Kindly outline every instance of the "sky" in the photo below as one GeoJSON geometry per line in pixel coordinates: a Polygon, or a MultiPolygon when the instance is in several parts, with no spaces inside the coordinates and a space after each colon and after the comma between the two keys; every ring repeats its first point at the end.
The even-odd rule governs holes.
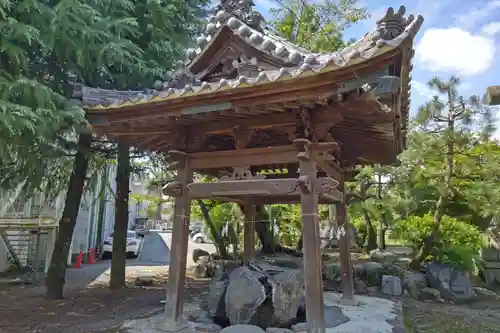
{"type": "MultiPolygon", "coordinates": [[[[375,28],[375,21],[382,17],[389,6],[398,9],[400,5],[406,6],[406,14],[422,15],[426,19],[414,42],[415,54],[413,60],[411,106],[412,114],[426,101],[435,94],[427,88],[427,82],[433,77],[438,76],[444,78],[454,75],[461,77],[460,94],[466,97],[473,95],[482,96],[489,85],[500,85],[500,0],[360,0],[359,5],[367,7],[372,17],[355,25],[345,32],[345,38],[353,37],[358,39],[368,32],[375,28]]],[[[265,18],[269,18],[269,8],[276,8],[280,6],[275,0],[254,0],[257,11],[261,12],[265,18]]],[[[498,128],[495,136],[500,139],[500,121],[497,122],[498,128]]],[[[320,0],[305,0],[309,3],[320,0]]],[[[498,120],[500,114],[496,114],[498,120]]]]}

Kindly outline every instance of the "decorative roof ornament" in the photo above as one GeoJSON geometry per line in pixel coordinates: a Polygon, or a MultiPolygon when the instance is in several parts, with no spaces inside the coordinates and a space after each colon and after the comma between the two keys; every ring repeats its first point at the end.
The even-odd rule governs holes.
{"type": "Polygon", "coordinates": [[[265,22],[263,17],[260,13],[253,10],[254,4],[253,0],[220,0],[219,4],[214,8],[213,15],[211,19],[212,23],[220,22],[225,20],[231,16],[233,16],[237,18],[249,26],[258,31],[262,31],[265,22]]]}
{"type": "Polygon", "coordinates": [[[376,41],[381,39],[386,41],[394,39],[403,33],[406,27],[409,23],[413,22],[415,16],[411,15],[407,18],[404,17],[406,10],[405,6],[400,6],[399,10],[396,13],[392,7],[388,8],[384,16],[380,19],[376,21],[377,26],[376,31],[372,36],[371,40],[376,41]]]}

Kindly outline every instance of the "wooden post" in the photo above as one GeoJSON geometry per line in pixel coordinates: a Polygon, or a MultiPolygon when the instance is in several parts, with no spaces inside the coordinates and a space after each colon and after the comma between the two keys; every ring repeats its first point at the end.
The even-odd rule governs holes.
{"type": "Polygon", "coordinates": [[[299,151],[298,157],[299,161],[300,175],[298,180],[301,190],[302,229],[303,239],[303,256],[305,276],[305,294],[307,314],[307,325],[309,333],[325,333],[323,289],[320,244],[320,236],[318,214],[318,196],[313,185],[317,175],[316,163],[310,159],[308,148],[310,143],[308,140],[298,139],[293,142],[299,151]]]}
{"type": "Polygon", "coordinates": [[[167,284],[167,289],[165,311],[165,321],[161,323],[159,328],[172,332],[178,331],[187,327],[187,322],[183,318],[183,312],[184,292],[186,265],[189,231],[190,202],[186,188],[186,185],[192,182],[193,173],[189,166],[189,162],[184,153],[176,152],[169,155],[176,159],[178,168],[177,181],[167,185],[165,191],[167,194],[175,197],[174,222],[172,236],[170,259],[169,276],[167,284]]]}
{"type": "Polygon", "coordinates": [[[336,216],[337,224],[337,235],[339,250],[339,254],[341,269],[341,278],[343,294],[342,300],[343,304],[352,305],[357,305],[354,297],[353,274],[350,254],[349,225],[347,218],[347,206],[345,200],[344,179],[340,180],[339,188],[344,195],[344,199],[342,203],[337,204],[336,210],[337,218],[336,216]]]}
{"type": "Polygon", "coordinates": [[[255,250],[255,220],[256,208],[251,200],[247,200],[244,205],[244,213],[245,217],[244,226],[244,247],[243,262],[246,264],[252,260],[254,256],[255,250]]]}

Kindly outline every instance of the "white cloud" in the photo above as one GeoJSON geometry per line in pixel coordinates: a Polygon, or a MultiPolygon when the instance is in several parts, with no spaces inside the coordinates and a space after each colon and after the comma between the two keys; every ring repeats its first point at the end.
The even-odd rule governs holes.
{"type": "Polygon", "coordinates": [[[418,93],[418,94],[427,99],[431,99],[436,93],[431,90],[428,86],[428,85],[421,82],[420,81],[412,80],[411,85],[418,93]]]}
{"type": "Polygon", "coordinates": [[[486,35],[493,36],[499,33],[500,33],[500,22],[490,22],[481,28],[481,32],[486,35]]]}
{"type": "Polygon", "coordinates": [[[469,29],[475,27],[489,17],[497,13],[500,8],[500,0],[494,0],[484,1],[485,0],[475,2],[472,9],[468,10],[464,13],[456,16],[455,21],[457,25],[465,29],[469,29]]]}
{"type": "Polygon", "coordinates": [[[442,29],[431,28],[426,30],[416,47],[416,58],[426,70],[431,71],[453,72],[463,76],[483,73],[491,67],[495,52],[495,45],[493,39],[486,36],[478,35],[474,35],[469,32],[453,26],[452,28],[442,29]]]}

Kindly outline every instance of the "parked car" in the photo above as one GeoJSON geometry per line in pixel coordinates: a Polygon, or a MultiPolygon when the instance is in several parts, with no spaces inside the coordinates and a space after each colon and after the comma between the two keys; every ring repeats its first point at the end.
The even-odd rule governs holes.
{"type": "Polygon", "coordinates": [[[135,230],[138,236],[143,237],[148,233],[148,230],[146,225],[147,223],[147,218],[136,218],[135,220],[135,224],[133,228],[133,230],[135,230]]]}
{"type": "Polygon", "coordinates": [[[193,242],[198,243],[212,243],[212,240],[210,234],[206,232],[204,228],[199,228],[201,229],[196,229],[194,230],[190,233],[191,239],[193,242]]]}
{"type": "MultiPolygon", "coordinates": [[[[127,256],[137,257],[140,253],[142,242],[142,238],[138,235],[136,231],[130,230],[127,233],[127,241],[126,252],[127,256]]],[[[111,257],[112,253],[113,233],[111,233],[104,242],[102,254],[103,258],[111,257]]]]}

